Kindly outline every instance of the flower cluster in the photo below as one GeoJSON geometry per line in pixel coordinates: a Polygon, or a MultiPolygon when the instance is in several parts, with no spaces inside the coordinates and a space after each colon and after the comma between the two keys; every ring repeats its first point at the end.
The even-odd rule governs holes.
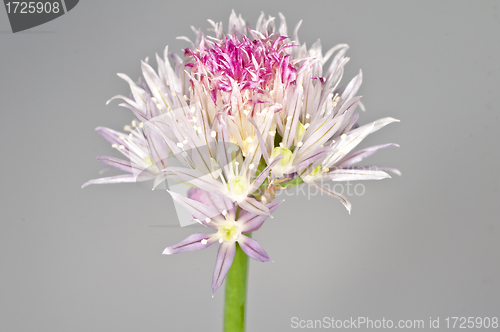
{"type": "Polygon", "coordinates": [[[143,79],[136,83],[124,74],[117,74],[131,86],[131,96],[115,96],[125,102],[119,105],[129,108],[137,118],[121,133],[108,128],[96,128],[100,134],[125,156],[126,160],[102,155],[98,160],[129,174],[88,181],[84,186],[91,184],[154,180],[154,187],[168,179],[191,185],[187,198],[171,191],[172,198],[189,211],[194,219],[216,233],[195,233],[179,243],[165,249],[164,255],[203,249],[216,242],[220,243],[212,285],[213,293],[221,285],[232,263],[237,242],[247,255],[259,261],[270,261],[269,257],[256,241],[245,235],[260,228],[262,224],[281,202],[273,202],[276,192],[297,185],[308,185],[338,199],[350,211],[351,205],[346,198],[322,185],[322,181],[376,180],[390,177],[385,171],[400,173],[396,169],[356,167],[357,163],[379,150],[397,144],[385,144],[352,151],[366,136],[397,120],[387,117],[362,126],[357,125],[358,115],[355,111],[360,104],[360,97],[356,95],[362,80],[361,72],[343,88],[339,87],[345,65],[349,59],[345,56],[348,46],[344,44],[337,45],[323,55],[319,41],[310,48],[299,44],[296,27],[293,38],[289,38],[284,17],[280,14],[280,26],[276,27],[274,18],[261,15],[255,29],[250,29],[241,17],[233,12],[230,17],[228,31],[224,32],[222,24],[210,21],[214,36],[206,36],[199,32],[196,39],[189,48],[184,49],[184,58],[166,51],[163,59],[157,55],[158,71],[154,70],[147,61],[142,62],[143,79]]]}

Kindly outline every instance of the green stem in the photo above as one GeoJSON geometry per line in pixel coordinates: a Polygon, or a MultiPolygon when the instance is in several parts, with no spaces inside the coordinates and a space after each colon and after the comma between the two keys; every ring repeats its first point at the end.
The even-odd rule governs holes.
{"type": "MultiPolygon", "coordinates": [[[[247,286],[248,264],[249,259],[237,243],[236,245],[236,251],[233,263],[226,277],[225,303],[224,318],[224,332],[245,332],[245,316],[246,296],[247,286]]],[[[251,233],[244,234],[250,237],[251,233]]]]}

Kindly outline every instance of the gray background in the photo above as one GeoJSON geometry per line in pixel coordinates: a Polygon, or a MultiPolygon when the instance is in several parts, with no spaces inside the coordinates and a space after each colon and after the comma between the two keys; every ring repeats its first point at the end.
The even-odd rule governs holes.
{"type": "Polygon", "coordinates": [[[22,33],[11,34],[5,10],[0,9],[1,193],[0,228],[0,331],[220,331],[222,326],[223,287],[212,300],[210,286],[217,248],[172,256],[161,256],[162,249],[199,229],[167,227],[174,220],[173,207],[165,192],[151,191],[149,186],[129,184],[93,186],[80,190],[81,183],[98,176],[102,165],[94,159],[98,154],[118,154],[94,131],[98,125],[119,129],[132,120],[132,114],[115,103],[105,107],[105,100],[117,94],[128,94],[128,85],[114,74],[121,71],[136,79],[140,74],[140,59],[153,56],[168,44],[177,52],[188,45],[174,38],[181,35],[193,36],[190,25],[206,29],[208,18],[226,23],[232,7],[254,25],[261,10],[273,15],[284,13],[291,30],[300,19],[304,20],[299,35],[309,46],[319,37],[325,50],[340,42],[351,46],[344,84],[361,68],[365,78],[360,93],[368,110],[360,116],[361,125],[388,115],[402,120],[371,136],[363,146],[394,142],[402,146],[382,151],[366,162],[400,168],[404,176],[377,182],[364,182],[367,191],[361,196],[350,196],[354,208],[350,216],[339,202],[327,197],[287,196],[287,201],[255,236],[276,263],[251,262],[248,305],[248,331],[290,331],[290,318],[313,319],[367,316],[372,319],[427,319],[451,316],[500,316],[499,155],[500,22],[498,1],[377,2],[367,1],[257,1],[208,3],[204,1],[81,1],[71,12],[51,22],[22,33]]]}

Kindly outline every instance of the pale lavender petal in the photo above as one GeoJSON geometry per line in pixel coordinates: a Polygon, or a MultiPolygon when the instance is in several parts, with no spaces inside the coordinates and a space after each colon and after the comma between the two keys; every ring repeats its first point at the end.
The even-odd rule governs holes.
{"type": "Polygon", "coordinates": [[[121,78],[123,79],[129,84],[134,100],[137,104],[137,105],[142,112],[144,115],[145,113],[145,107],[146,101],[149,95],[148,93],[138,86],[125,74],[119,73],[117,75],[121,78]]]}
{"type": "Polygon", "coordinates": [[[213,208],[204,204],[171,191],[168,191],[175,201],[182,206],[188,211],[204,225],[215,229],[217,227],[212,223],[212,219],[214,219],[220,215],[220,212],[213,208]]]}
{"type": "Polygon", "coordinates": [[[353,167],[349,167],[349,169],[366,169],[373,170],[386,171],[391,172],[399,176],[401,176],[401,172],[398,169],[389,167],[381,166],[351,166],[353,167]]]}
{"type": "Polygon", "coordinates": [[[98,184],[119,183],[129,183],[139,181],[141,180],[135,178],[134,175],[130,174],[124,174],[126,175],[121,175],[110,177],[95,179],[89,181],[83,184],[82,187],[83,188],[89,185],[94,184],[98,184]]]}
{"type": "MultiPolygon", "coordinates": [[[[121,99],[127,103],[130,107],[132,109],[136,111],[140,114],[141,114],[140,117],[143,118],[145,113],[140,111],[140,107],[139,107],[138,103],[127,97],[122,95],[116,95],[107,101],[106,104],[107,105],[112,101],[116,99],[121,99]]],[[[118,105],[122,106],[125,104],[120,104],[118,105]]]]}
{"type": "MultiPolygon", "coordinates": [[[[242,233],[244,234],[258,230],[264,222],[268,217],[268,215],[258,215],[250,212],[246,212],[240,216],[237,222],[240,225],[242,233]]],[[[273,213],[283,201],[275,202],[266,205],[269,209],[270,213],[273,213]]]]}
{"type": "Polygon", "coordinates": [[[127,172],[131,173],[133,172],[131,162],[116,158],[108,156],[104,156],[99,156],[98,155],[97,160],[102,162],[114,168],[127,172]]]}
{"type": "Polygon", "coordinates": [[[123,139],[119,137],[121,137],[126,138],[127,134],[119,132],[109,128],[105,127],[97,127],[95,130],[107,141],[112,144],[117,144],[119,145],[124,143],[123,139]]]}
{"type": "Polygon", "coordinates": [[[262,203],[255,199],[251,197],[246,197],[244,201],[239,202],[238,205],[245,210],[255,214],[262,215],[270,215],[270,212],[268,207],[262,203]]]}
{"type": "Polygon", "coordinates": [[[268,176],[270,171],[274,165],[284,157],[283,154],[279,154],[278,156],[274,158],[272,162],[257,176],[253,183],[249,186],[248,191],[250,193],[252,193],[259,188],[268,176]]]}
{"type": "Polygon", "coordinates": [[[391,147],[399,147],[399,144],[389,143],[385,144],[373,146],[363,149],[351,152],[343,158],[337,166],[340,167],[347,167],[355,164],[372,155],[379,150],[384,148],[391,147]]]}
{"type": "Polygon", "coordinates": [[[189,189],[188,194],[188,198],[189,198],[204,204],[218,211],[222,211],[224,210],[229,211],[234,208],[234,204],[232,203],[230,199],[217,192],[208,192],[199,188],[193,188],[195,187],[189,189]]]}
{"type": "Polygon", "coordinates": [[[146,114],[145,110],[143,114],[143,112],[139,110],[135,107],[126,103],[120,103],[118,106],[124,107],[130,109],[137,117],[140,121],[145,122],[149,120],[147,116],[144,114],[146,114]]]}
{"type": "Polygon", "coordinates": [[[251,258],[258,261],[262,262],[266,262],[273,261],[269,257],[266,251],[261,247],[257,241],[251,238],[244,235],[241,235],[238,240],[238,242],[242,250],[251,258]]]}
{"type": "Polygon", "coordinates": [[[236,244],[234,241],[233,243],[223,242],[220,246],[218,251],[215,268],[213,276],[212,285],[212,290],[215,295],[216,290],[221,286],[228,272],[232,265],[234,259],[236,248],[236,244]]]}
{"type": "Polygon", "coordinates": [[[148,86],[153,95],[162,108],[165,108],[169,106],[167,101],[166,101],[164,96],[167,96],[168,94],[167,88],[157,75],[156,73],[150,65],[142,61],[141,62],[141,66],[143,75],[148,86]]]}
{"type": "Polygon", "coordinates": [[[346,101],[354,97],[358,90],[362,82],[362,71],[360,70],[358,75],[356,76],[352,79],[344,90],[341,96],[342,100],[346,101]]]}
{"type": "Polygon", "coordinates": [[[267,164],[269,164],[269,154],[268,154],[264,140],[260,132],[260,130],[255,121],[253,118],[249,118],[248,120],[255,128],[255,133],[259,142],[260,147],[262,155],[263,156],[266,163],[267,164]]]}
{"type": "Polygon", "coordinates": [[[166,170],[167,176],[171,176],[179,178],[181,181],[189,183],[196,187],[200,188],[207,191],[217,191],[222,192],[225,190],[223,184],[215,179],[221,172],[214,172],[214,175],[204,174],[197,170],[193,170],[185,168],[177,167],[167,167],[166,170]]]}
{"type": "Polygon", "coordinates": [[[386,178],[390,178],[390,175],[384,172],[379,170],[361,169],[336,169],[331,171],[326,174],[327,178],[333,181],[345,181],[366,180],[378,180],[386,178]]]}
{"type": "Polygon", "coordinates": [[[168,247],[163,251],[163,254],[168,255],[180,253],[184,252],[201,250],[206,248],[210,246],[218,240],[211,238],[213,234],[207,233],[196,233],[191,235],[182,241],[178,243],[168,247]],[[201,242],[206,239],[206,242],[201,242]]]}
{"type": "MultiPolygon", "coordinates": [[[[300,175],[298,176],[303,176],[305,172],[309,169],[311,165],[315,164],[319,164],[318,160],[323,159],[328,153],[332,151],[333,150],[329,147],[325,147],[325,148],[316,149],[316,151],[306,158],[297,164],[293,166],[290,172],[294,173],[296,172],[300,175]]],[[[312,167],[311,171],[314,169],[312,167]]]]}
{"type": "Polygon", "coordinates": [[[302,106],[301,105],[302,101],[303,89],[302,85],[298,85],[295,89],[294,94],[291,99],[286,105],[287,118],[289,119],[286,124],[284,133],[282,141],[285,148],[290,148],[296,135],[302,106]]]}
{"type": "Polygon", "coordinates": [[[326,120],[316,128],[310,128],[305,135],[305,140],[302,145],[299,149],[297,153],[296,161],[300,162],[306,158],[311,154],[318,148],[326,142],[335,134],[342,123],[344,116],[342,115],[332,119],[326,120]],[[309,132],[313,133],[309,136],[307,135],[309,132]]]}
{"type": "Polygon", "coordinates": [[[321,192],[333,197],[339,199],[346,208],[350,215],[351,209],[352,207],[350,202],[342,195],[334,191],[324,187],[315,183],[309,183],[309,185],[315,188],[321,192]]]}
{"type": "Polygon", "coordinates": [[[158,168],[159,169],[165,169],[168,165],[168,160],[170,152],[170,149],[167,143],[163,137],[159,132],[155,130],[151,127],[146,127],[145,132],[149,150],[150,154],[153,158],[153,160],[158,168]]]}

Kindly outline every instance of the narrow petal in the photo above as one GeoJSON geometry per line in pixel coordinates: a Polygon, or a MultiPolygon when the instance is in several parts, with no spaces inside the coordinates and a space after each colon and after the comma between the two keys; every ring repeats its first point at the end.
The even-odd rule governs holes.
{"type": "Polygon", "coordinates": [[[207,233],[196,233],[191,235],[182,241],[166,248],[163,252],[164,255],[168,255],[180,253],[182,252],[193,251],[204,249],[210,246],[214,243],[217,242],[216,239],[210,239],[213,234],[207,233]],[[201,243],[204,239],[206,242],[201,243]]]}
{"type": "Polygon", "coordinates": [[[97,127],[95,130],[107,141],[112,144],[119,144],[117,145],[123,144],[125,136],[127,138],[127,134],[119,132],[109,128],[105,127],[97,127]]]}
{"type": "Polygon", "coordinates": [[[133,182],[140,181],[134,177],[135,176],[131,174],[127,174],[125,175],[121,175],[96,179],[91,180],[83,184],[81,188],[83,188],[89,185],[94,184],[98,184],[119,183],[129,183],[133,182]]]}
{"type": "Polygon", "coordinates": [[[272,261],[269,257],[265,250],[261,247],[257,241],[251,238],[244,235],[241,235],[238,240],[238,242],[241,248],[249,257],[253,259],[261,262],[265,262],[272,261]]]}
{"type": "Polygon", "coordinates": [[[270,212],[268,207],[262,203],[255,199],[251,197],[246,197],[246,199],[238,203],[239,206],[245,210],[252,213],[260,215],[270,215],[270,212]]]}
{"type": "Polygon", "coordinates": [[[196,187],[200,188],[207,191],[216,191],[223,192],[224,188],[223,184],[215,179],[220,175],[220,171],[209,174],[204,174],[198,170],[194,170],[185,168],[177,167],[167,167],[165,170],[168,176],[178,177],[181,181],[189,183],[196,187]]]}
{"type": "Polygon", "coordinates": [[[309,183],[309,185],[317,189],[321,192],[333,197],[339,199],[346,208],[350,215],[351,209],[352,207],[350,202],[342,195],[322,186],[315,183],[309,183]]]}
{"type": "Polygon", "coordinates": [[[234,205],[231,200],[219,193],[215,192],[208,192],[199,188],[190,188],[188,192],[188,198],[189,198],[204,204],[218,211],[222,211],[224,210],[228,211],[234,208],[234,205]]]}
{"type": "Polygon", "coordinates": [[[260,187],[265,180],[269,174],[270,171],[274,165],[283,158],[283,154],[279,154],[278,156],[274,158],[270,164],[257,176],[253,183],[249,186],[248,191],[250,193],[252,193],[260,187]]]}
{"type": "Polygon", "coordinates": [[[390,178],[390,175],[385,172],[379,170],[361,169],[335,169],[335,170],[328,172],[327,175],[328,178],[333,181],[345,181],[366,180],[378,180],[386,178],[390,178]]]}
{"type": "Polygon", "coordinates": [[[216,217],[220,215],[220,212],[210,206],[204,204],[195,200],[185,197],[172,191],[168,191],[169,193],[177,203],[181,205],[203,224],[207,226],[215,229],[216,228],[211,221],[216,217]]]}
{"type": "MultiPolygon", "coordinates": [[[[241,227],[242,233],[244,234],[258,230],[264,222],[268,217],[268,215],[258,215],[250,212],[246,212],[238,219],[237,223],[239,223],[241,227]]],[[[283,201],[271,203],[266,205],[269,209],[270,213],[273,213],[283,201]]]]}
{"type": "Polygon", "coordinates": [[[98,155],[97,160],[102,162],[114,168],[127,172],[132,173],[132,166],[130,161],[128,161],[108,156],[104,156],[99,156],[98,155]]]}
{"type": "Polygon", "coordinates": [[[389,143],[388,144],[384,144],[373,146],[363,149],[351,152],[343,158],[337,166],[345,168],[355,164],[372,155],[379,150],[384,148],[391,147],[399,147],[399,144],[389,143]]]}
{"type": "Polygon", "coordinates": [[[234,259],[236,248],[235,242],[231,243],[223,242],[220,246],[218,252],[213,276],[212,285],[212,291],[215,295],[216,290],[221,286],[229,270],[232,265],[234,259]]]}

